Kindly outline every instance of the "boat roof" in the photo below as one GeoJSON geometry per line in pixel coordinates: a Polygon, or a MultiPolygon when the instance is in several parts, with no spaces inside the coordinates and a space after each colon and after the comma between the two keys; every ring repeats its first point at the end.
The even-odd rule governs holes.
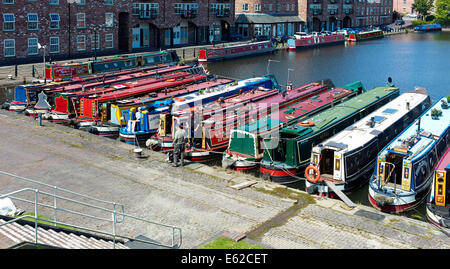
{"type": "Polygon", "coordinates": [[[421,157],[422,153],[427,152],[449,127],[450,119],[450,108],[444,109],[441,106],[441,101],[446,99],[446,97],[440,99],[436,102],[394,139],[379,153],[379,156],[384,156],[391,152],[404,155],[409,160],[413,161],[421,157]],[[431,119],[431,110],[438,109],[442,111],[442,115],[437,119],[431,119]],[[420,119],[420,129],[418,133],[418,125],[420,119]]]}
{"type": "Polygon", "coordinates": [[[363,109],[375,101],[385,96],[389,95],[394,91],[398,91],[398,88],[383,86],[381,87],[377,87],[363,93],[324,111],[304,119],[306,121],[314,123],[314,126],[307,127],[299,126],[295,123],[288,126],[282,129],[281,132],[295,135],[299,137],[321,130],[324,127],[341,120],[358,111],[363,109]]]}
{"type": "Polygon", "coordinates": [[[330,147],[339,149],[336,151],[346,152],[351,151],[367,143],[391,126],[397,121],[406,115],[411,110],[420,105],[429,96],[421,91],[414,91],[410,92],[404,93],[398,97],[368,115],[355,123],[347,127],[347,128],[321,143],[325,148],[330,147]],[[374,126],[370,127],[369,123],[373,117],[374,122],[374,126]],[[407,109],[406,103],[409,103],[409,109],[407,109]]]}
{"type": "Polygon", "coordinates": [[[261,41],[253,42],[243,43],[232,45],[228,45],[219,47],[215,47],[207,48],[207,50],[214,51],[214,50],[218,50],[234,48],[244,47],[245,46],[256,45],[269,43],[272,41],[268,40],[263,40],[265,41],[261,41]]]}
{"type": "Polygon", "coordinates": [[[444,170],[450,170],[450,148],[447,148],[446,152],[444,153],[436,167],[435,170],[443,171],[444,170]]]}
{"type": "Polygon", "coordinates": [[[266,131],[278,126],[283,122],[277,119],[267,118],[261,119],[261,118],[251,123],[243,125],[232,130],[235,131],[243,131],[247,133],[257,133],[266,131]]]}

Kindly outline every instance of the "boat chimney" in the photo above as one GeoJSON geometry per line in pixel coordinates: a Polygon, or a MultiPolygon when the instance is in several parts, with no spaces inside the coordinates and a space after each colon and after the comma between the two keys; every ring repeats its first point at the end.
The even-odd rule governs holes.
{"type": "Polygon", "coordinates": [[[418,125],[417,133],[420,133],[420,127],[421,119],[419,116],[418,121],[417,125],[418,125]]]}
{"type": "Polygon", "coordinates": [[[406,102],[406,108],[409,112],[410,108],[410,103],[408,102],[406,102]]]}

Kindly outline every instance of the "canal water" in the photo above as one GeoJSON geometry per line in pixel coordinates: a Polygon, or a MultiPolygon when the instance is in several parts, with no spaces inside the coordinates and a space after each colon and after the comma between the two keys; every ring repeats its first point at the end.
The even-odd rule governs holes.
{"type": "MultiPolygon", "coordinates": [[[[293,52],[279,50],[271,54],[211,63],[206,64],[207,69],[213,74],[239,79],[263,75],[268,72],[274,74],[281,85],[286,85],[288,78],[292,81],[294,87],[314,81],[318,81],[327,78],[331,79],[337,87],[359,80],[365,85],[366,89],[385,85],[388,77],[392,77],[394,85],[400,88],[401,93],[412,90],[416,87],[422,87],[426,88],[433,102],[445,95],[450,95],[450,32],[424,33],[410,33],[393,35],[380,39],[353,44],[340,45],[293,52]]],[[[355,202],[366,205],[370,205],[368,199],[368,184],[348,196],[355,202]]],[[[413,210],[407,211],[404,215],[425,221],[425,202],[413,210]]],[[[305,190],[304,182],[298,182],[289,186],[305,190]]]]}

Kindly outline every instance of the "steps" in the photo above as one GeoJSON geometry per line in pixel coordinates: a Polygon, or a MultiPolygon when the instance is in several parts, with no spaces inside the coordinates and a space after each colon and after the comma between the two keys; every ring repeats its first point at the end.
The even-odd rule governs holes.
{"type": "MultiPolygon", "coordinates": [[[[38,227],[38,243],[55,247],[70,249],[114,249],[114,243],[108,240],[91,237],[50,229],[45,229],[41,227],[38,227]]],[[[35,242],[35,226],[23,225],[15,222],[0,227],[0,248],[8,248],[23,242],[35,242]]],[[[128,247],[121,243],[116,242],[115,249],[128,249],[128,247]]],[[[0,225],[7,221],[0,219],[0,225]]]]}

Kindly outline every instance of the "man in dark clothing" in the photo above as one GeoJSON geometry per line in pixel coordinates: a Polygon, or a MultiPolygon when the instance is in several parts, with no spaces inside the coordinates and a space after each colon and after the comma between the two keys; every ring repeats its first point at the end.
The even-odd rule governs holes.
{"type": "Polygon", "coordinates": [[[185,165],[184,164],[184,154],[186,139],[187,136],[185,130],[183,129],[183,125],[182,123],[178,126],[178,130],[175,133],[173,142],[174,148],[174,154],[173,159],[174,157],[174,162],[173,166],[178,167],[178,159],[181,159],[181,166],[185,165]]]}

